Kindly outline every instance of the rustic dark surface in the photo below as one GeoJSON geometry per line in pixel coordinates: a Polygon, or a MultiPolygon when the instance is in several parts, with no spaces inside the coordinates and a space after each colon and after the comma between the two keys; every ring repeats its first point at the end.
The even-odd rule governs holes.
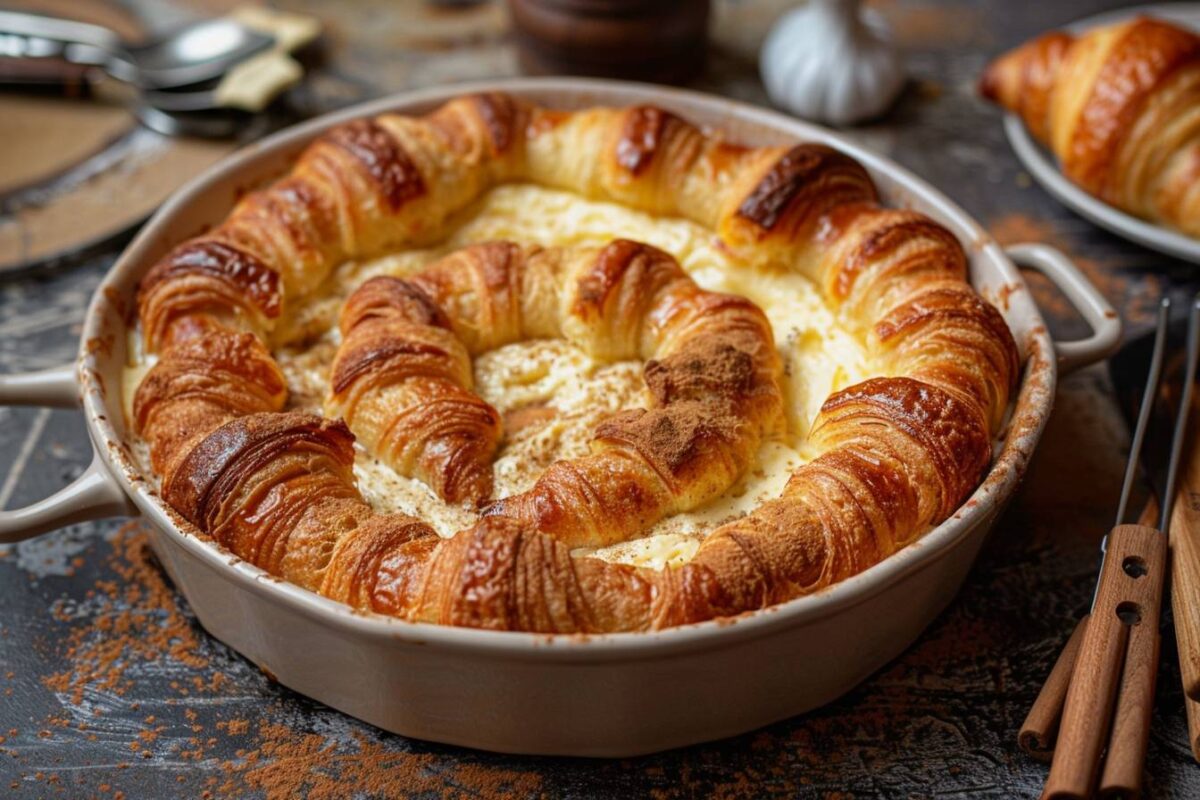
{"type": "MultiPolygon", "coordinates": [[[[1016,730],[1071,627],[1090,599],[1098,538],[1111,520],[1126,439],[1103,368],[1093,367],[1063,381],[1057,406],[1025,483],[992,537],[959,598],[907,653],[842,699],[819,711],[738,738],[645,758],[609,762],[493,756],[384,734],[276,685],[255,667],[202,632],[148,555],[141,534],[119,521],[82,524],[0,552],[0,795],[18,797],[315,796],[487,796],[495,794],[566,796],[1037,797],[1047,768],[1017,751],[1016,730]]],[[[967,3],[879,2],[909,48],[913,85],[888,119],[856,132],[863,142],[893,157],[944,190],[1006,241],[1046,240],[1073,255],[1138,330],[1159,290],[1193,290],[1192,269],[1096,230],[1029,183],[1003,138],[996,113],[973,97],[973,83],[988,56],[1037,32],[1117,3],[991,1],[967,3]]],[[[510,74],[516,65],[498,4],[435,13],[414,2],[379,2],[323,13],[330,25],[327,67],[291,101],[303,113],[320,111],[373,95],[449,80],[510,74]]],[[[71,360],[85,302],[117,252],[117,247],[54,272],[0,284],[0,370],[22,372],[71,360]]],[[[64,411],[0,409],[0,506],[16,507],[43,497],[80,472],[91,456],[80,415],[64,411]]],[[[1189,754],[1173,638],[1167,625],[1147,771],[1149,798],[1200,798],[1200,770],[1189,754]]],[[[749,54],[780,2],[718,2],[715,54],[699,87],[761,103],[764,99],[749,54]]],[[[1054,328],[1065,336],[1080,332],[1058,301],[1045,297],[1054,328]]]]}

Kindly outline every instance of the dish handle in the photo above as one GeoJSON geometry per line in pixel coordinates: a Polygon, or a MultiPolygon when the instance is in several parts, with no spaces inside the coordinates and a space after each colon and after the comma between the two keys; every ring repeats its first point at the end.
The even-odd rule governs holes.
{"type": "Polygon", "coordinates": [[[1008,257],[1019,266],[1036,271],[1045,277],[1063,294],[1092,330],[1091,336],[1071,341],[1053,341],[1060,374],[1065,374],[1105,359],[1118,348],[1122,327],[1119,315],[1109,302],[1068,257],[1058,250],[1044,244],[1024,243],[1005,248],[1008,257]]]}
{"type": "MultiPolygon", "coordinates": [[[[90,464],[81,475],[65,487],[46,498],[23,508],[0,511],[0,544],[15,543],[76,522],[114,516],[126,516],[138,513],[97,452],[90,464]]],[[[0,376],[0,405],[38,406],[56,408],[77,408],[80,401],[74,364],[38,372],[0,376]]]]}

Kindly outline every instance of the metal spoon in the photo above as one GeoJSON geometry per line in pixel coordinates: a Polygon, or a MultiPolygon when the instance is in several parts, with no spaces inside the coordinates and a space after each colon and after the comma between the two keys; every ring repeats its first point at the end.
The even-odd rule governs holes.
{"type": "Polygon", "coordinates": [[[0,11],[0,55],[20,57],[58,57],[74,63],[98,66],[115,78],[143,88],[170,88],[190,85],[219,77],[235,64],[271,46],[274,38],[251,29],[231,19],[222,18],[198,22],[161,37],[139,44],[125,43],[113,30],[92,24],[20,12],[0,11]]]}

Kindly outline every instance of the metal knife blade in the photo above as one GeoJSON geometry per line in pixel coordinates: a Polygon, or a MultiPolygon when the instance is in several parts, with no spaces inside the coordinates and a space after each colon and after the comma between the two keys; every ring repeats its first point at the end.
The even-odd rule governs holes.
{"type": "MultiPolygon", "coordinates": [[[[1188,318],[1185,313],[1172,316],[1168,330],[1167,351],[1159,393],[1154,404],[1141,456],[1142,469],[1147,481],[1157,494],[1161,494],[1165,486],[1175,415],[1178,407],[1185,365],[1185,344],[1188,318]]],[[[1109,369],[1120,411],[1130,429],[1135,425],[1153,349],[1154,329],[1149,329],[1123,346],[1109,361],[1109,369]]]]}

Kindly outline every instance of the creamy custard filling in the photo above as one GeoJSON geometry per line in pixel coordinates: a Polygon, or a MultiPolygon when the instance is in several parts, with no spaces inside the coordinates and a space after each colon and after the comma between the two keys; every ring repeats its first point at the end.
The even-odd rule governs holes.
{"type": "MultiPolygon", "coordinates": [[[[618,237],[643,241],[671,253],[703,288],[743,295],[760,306],[771,321],[783,363],[787,429],[762,444],[753,467],[727,492],[700,508],[662,520],[638,539],[589,552],[600,558],[658,568],[686,563],[709,531],[780,494],[791,473],[811,456],[805,445],[808,431],[825,397],[872,374],[864,349],[839,323],[810,280],[782,267],[736,261],[724,250],[712,232],[686,220],[659,218],[614,204],[585,200],[571,193],[525,185],[494,188],[463,216],[445,241],[435,247],[403,251],[372,260],[344,264],[334,271],[317,297],[295,305],[276,333],[276,356],[289,382],[289,407],[320,412],[337,343],[336,318],[344,299],[365,280],[376,275],[409,276],[443,254],[475,242],[501,239],[552,246],[603,245],[618,237]]],[[[504,416],[505,437],[494,466],[496,498],[527,490],[550,463],[587,454],[593,429],[606,415],[647,404],[641,362],[597,363],[572,344],[561,340],[538,340],[511,344],[474,359],[475,390],[504,416]]],[[[425,520],[445,537],[474,523],[475,512],[446,504],[421,482],[401,476],[360,448],[355,470],[363,497],[380,511],[403,511],[425,520]]],[[[149,364],[137,357],[125,372],[126,414],[134,392],[149,364]]]]}

